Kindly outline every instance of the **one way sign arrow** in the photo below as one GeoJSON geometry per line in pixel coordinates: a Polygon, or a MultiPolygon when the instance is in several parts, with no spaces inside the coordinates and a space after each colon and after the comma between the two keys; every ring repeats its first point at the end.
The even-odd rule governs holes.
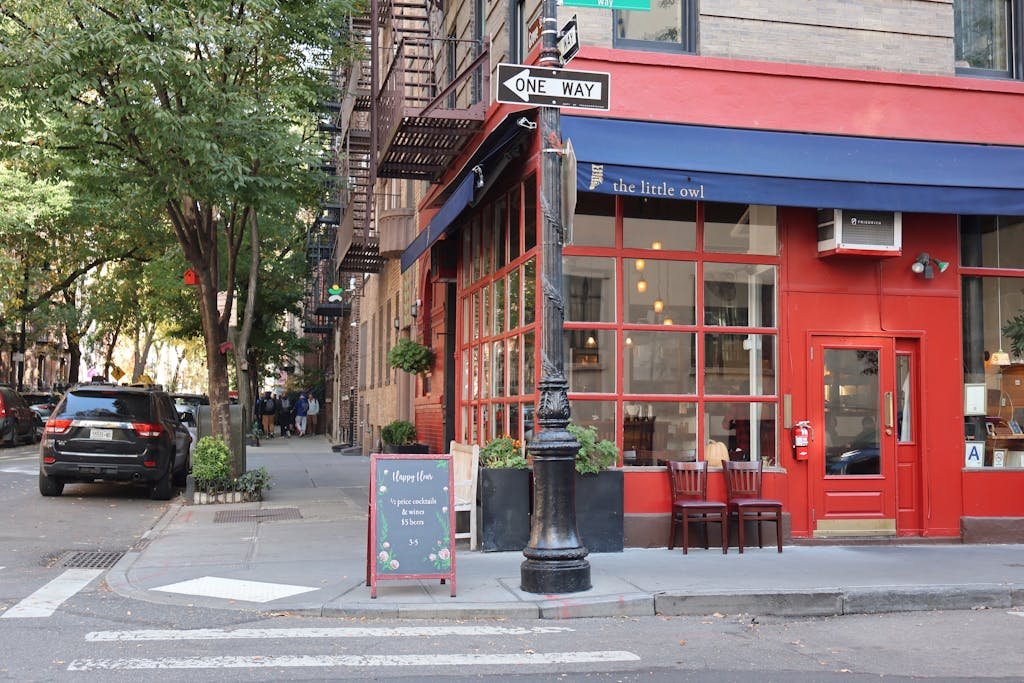
{"type": "Polygon", "coordinates": [[[546,106],[585,108],[607,110],[610,105],[610,74],[605,72],[590,72],[562,69],[553,69],[503,63],[498,65],[497,78],[497,101],[514,104],[530,104],[546,106]]]}

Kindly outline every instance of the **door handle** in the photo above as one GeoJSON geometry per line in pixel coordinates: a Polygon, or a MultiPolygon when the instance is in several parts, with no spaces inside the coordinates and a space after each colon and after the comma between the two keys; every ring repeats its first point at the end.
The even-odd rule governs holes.
{"type": "Polygon", "coordinates": [[[894,424],[894,416],[893,393],[894,392],[888,391],[884,393],[885,413],[885,426],[887,435],[891,435],[894,424]]]}

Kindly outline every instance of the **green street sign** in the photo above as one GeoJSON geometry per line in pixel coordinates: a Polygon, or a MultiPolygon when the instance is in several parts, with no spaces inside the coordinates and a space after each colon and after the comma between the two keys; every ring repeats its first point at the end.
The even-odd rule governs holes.
{"type": "Polygon", "coordinates": [[[651,5],[650,0],[559,0],[559,4],[565,6],[618,10],[650,11],[651,5]]]}

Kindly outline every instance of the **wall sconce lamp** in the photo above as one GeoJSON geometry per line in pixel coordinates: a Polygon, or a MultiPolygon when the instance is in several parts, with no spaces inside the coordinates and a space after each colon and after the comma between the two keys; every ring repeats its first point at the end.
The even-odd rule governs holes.
{"type": "Polygon", "coordinates": [[[596,348],[597,344],[595,337],[591,335],[587,337],[585,343],[585,347],[590,348],[596,348]]]}
{"type": "Polygon", "coordinates": [[[939,273],[945,272],[949,266],[949,262],[933,258],[928,253],[924,252],[919,254],[911,266],[911,270],[916,274],[923,275],[924,279],[933,279],[935,275],[934,267],[937,267],[939,273]]]}
{"type": "Polygon", "coordinates": [[[400,318],[396,316],[393,321],[393,325],[396,330],[401,328],[401,323],[400,318]]]}
{"type": "Polygon", "coordinates": [[[410,305],[410,313],[411,317],[415,318],[418,316],[419,310],[421,303],[421,299],[417,299],[410,305]]]}

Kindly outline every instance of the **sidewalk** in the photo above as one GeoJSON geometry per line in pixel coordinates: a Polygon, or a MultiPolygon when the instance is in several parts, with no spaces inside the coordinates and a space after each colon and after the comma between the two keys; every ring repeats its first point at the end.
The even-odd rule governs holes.
{"type": "Polygon", "coordinates": [[[771,548],[747,550],[743,555],[699,548],[684,556],[680,549],[628,549],[622,553],[590,554],[593,588],[577,594],[541,596],[519,590],[520,552],[491,553],[471,552],[464,541],[457,547],[457,597],[436,580],[380,582],[375,600],[365,584],[366,523],[369,458],[333,453],[324,437],[273,439],[249,450],[248,467],[266,466],[274,483],[262,503],[190,506],[177,499],[150,533],[107,573],[107,583],[119,594],[149,602],[242,610],[332,616],[431,618],[553,618],[743,613],[806,616],[923,610],[1024,607],[1024,545],[786,546],[782,555],[771,548]]]}

